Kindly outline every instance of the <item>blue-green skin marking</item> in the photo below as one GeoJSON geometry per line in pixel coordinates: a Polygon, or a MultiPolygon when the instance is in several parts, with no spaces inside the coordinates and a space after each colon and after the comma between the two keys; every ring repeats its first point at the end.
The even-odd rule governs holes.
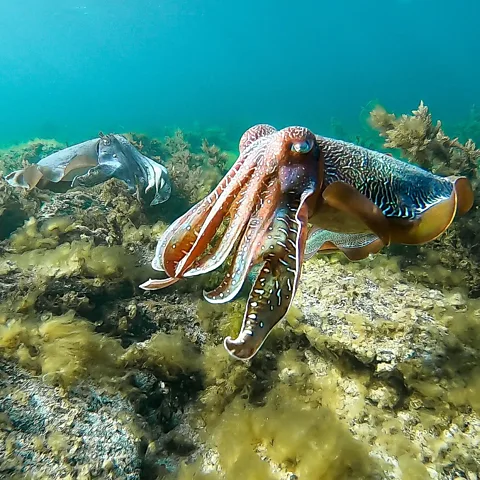
{"type": "Polygon", "coordinates": [[[322,152],[324,164],[324,188],[337,180],[351,185],[380,208],[386,217],[412,220],[416,219],[431,206],[450,197],[453,191],[454,185],[449,179],[437,176],[416,166],[394,158],[388,155],[361,147],[351,143],[320,136],[315,136],[322,152]]]}

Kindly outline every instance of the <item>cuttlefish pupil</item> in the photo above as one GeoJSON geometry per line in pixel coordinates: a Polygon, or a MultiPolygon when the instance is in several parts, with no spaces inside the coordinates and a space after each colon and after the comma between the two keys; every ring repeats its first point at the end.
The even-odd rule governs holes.
{"type": "Polygon", "coordinates": [[[419,244],[435,239],[449,226],[455,215],[466,213],[473,205],[473,192],[466,177],[443,178],[392,157],[345,142],[315,135],[304,127],[289,127],[279,131],[263,123],[249,129],[240,140],[238,159],[214,191],[171,225],[159,240],[152,267],[165,272],[167,278],[147,281],[140,287],[149,290],[164,288],[184,278],[211,272],[228,261],[230,269],[218,287],[203,295],[210,303],[226,303],[237,295],[248,276],[255,274],[238,338],[225,337],[224,345],[231,356],[246,361],[256,354],[272,329],[286,314],[296,293],[303,262],[318,252],[342,251],[350,260],[360,260],[392,243],[419,244]]]}
{"type": "Polygon", "coordinates": [[[305,140],[303,141],[293,142],[291,146],[291,150],[296,152],[299,153],[306,153],[310,152],[313,147],[313,143],[308,141],[309,140],[305,140]]]}

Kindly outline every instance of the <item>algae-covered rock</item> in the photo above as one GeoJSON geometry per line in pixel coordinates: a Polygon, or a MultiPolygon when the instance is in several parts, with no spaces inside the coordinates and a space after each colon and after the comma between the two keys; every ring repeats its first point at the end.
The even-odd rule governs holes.
{"type": "Polygon", "coordinates": [[[111,395],[91,389],[72,393],[68,396],[61,395],[59,391],[45,384],[40,377],[31,377],[9,363],[0,362],[0,477],[5,478],[117,478],[132,480],[140,479],[141,463],[141,438],[137,438],[122,420],[127,415],[135,416],[129,403],[117,395],[111,395]]]}
{"type": "Polygon", "coordinates": [[[38,202],[32,197],[28,198],[28,195],[13,188],[2,178],[0,178],[0,241],[5,239],[28,219],[38,209],[38,202]]]}

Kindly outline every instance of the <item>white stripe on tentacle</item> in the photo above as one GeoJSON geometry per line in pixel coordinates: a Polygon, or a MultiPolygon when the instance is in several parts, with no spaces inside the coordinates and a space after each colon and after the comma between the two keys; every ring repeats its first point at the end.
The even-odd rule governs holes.
{"type": "MultiPolygon", "coordinates": [[[[252,174],[252,168],[249,156],[251,152],[250,147],[238,159],[213,192],[172,223],[159,240],[154,258],[152,262],[152,267],[158,270],[163,270],[171,277],[180,277],[176,273],[179,264],[191,251],[199,238],[201,227],[205,227],[209,215],[214,208],[217,214],[223,210],[225,214],[228,210],[242,184],[248,181],[248,176],[252,174]]],[[[210,241],[215,232],[210,229],[210,238],[204,240],[210,241]]],[[[223,216],[217,218],[217,222],[221,223],[223,216]]]]}

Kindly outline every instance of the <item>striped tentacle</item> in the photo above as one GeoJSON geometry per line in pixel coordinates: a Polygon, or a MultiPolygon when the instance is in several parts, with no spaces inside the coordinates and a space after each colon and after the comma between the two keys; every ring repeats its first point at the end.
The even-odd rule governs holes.
{"type": "Polygon", "coordinates": [[[272,228],[261,250],[263,263],[250,293],[240,333],[236,339],[229,337],[225,338],[224,345],[229,354],[238,359],[247,360],[256,354],[272,329],[285,315],[293,300],[299,281],[308,229],[308,208],[305,200],[314,192],[310,189],[304,191],[299,199],[298,195],[285,197],[271,226],[272,228]]]}
{"type": "MultiPolygon", "coordinates": [[[[203,274],[211,271],[217,268],[226,260],[239,239],[243,234],[252,215],[256,215],[257,205],[261,205],[265,196],[268,195],[268,202],[273,203],[270,199],[272,195],[268,188],[260,178],[257,182],[252,176],[252,181],[246,183],[232,204],[229,211],[230,221],[218,244],[211,253],[203,256],[183,275],[187,277],[203,274]]],[[[255,172],[254,176],[258,175],[255,172]]]]}
{"type": "Polygon", "coordinates": [[[250,218],[248,225],[236,249],[229,271],[220,285],[210,292],[204,292],[205,299],[211,303],[224,303],[229,301],[235,297],[241,288],[255,259],[259,257],[260,247],[264,245],[263,240],[266,236],[270,225],[275,214],[276,200],[280,191],[280,185],[274,179],[268,183],[264,189],[260,208],[256,214],[250,218]]]}
{"type": "Polygon", "coordinates": [[[239,150],[241,154],[243,152],[260,138],[268,136],[278,131],[272,126],[267,124],[259,124],[252,127],[245,132],[242,136],[239,143],[239,150]]]}
{"type": "Polygon", "coordinates": [[[252,175],[255,171],[256,164],[264,155],[267,148],[267,141],[257,149],[256,141],[276,130],[266,125],[258,125],[248,130],[242,138],[240,146],[240,156],[230,170],[225,176],[214,191],[179,218],[169,227],[159,240],[152,266],[156,270],[165,271],[169,278],[162,280],[150,280],[139,286],[147,290],[162,288],[170,285],[183,276],[201,255],[211,241],[243,185],[249,183],[252,175]]]}
{"type": "MultiPolygon", "coordinates": [[[[214,195],[206,198],[207,202],[212,205],[207,215],[198,222],[194,231],[195,238],[189,249],[185,253],[184,257],[178,262],[175,272],[175,277],[181,277],[193,266],[200,256],[204,253],[219,227],[223,221],[242,188],[248,183],[257,183],[259,175],[256,170],[256,167],[264,158],[269,143],[265,142],[254,149],[247,148],[242,155],[248,162],[243,164],[239,171],[234,173],[234,181],[227,185],[220,192],[214,191],[214,195]]],[[[187,224],[187,228],[192,226],[187,224]]]]}

